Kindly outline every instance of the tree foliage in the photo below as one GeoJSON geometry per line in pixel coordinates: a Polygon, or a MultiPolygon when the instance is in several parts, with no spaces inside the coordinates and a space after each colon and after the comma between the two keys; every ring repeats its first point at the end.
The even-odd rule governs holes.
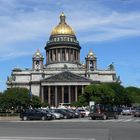
{"type": "MultiPolygon", "coordinates": [[[[87,106],[90,101],[95,101],[95,103],[112,104],[120,106],[121,105],[131,105],[132,101],[132,96],[130,96],[124,87],[118,83],[105,83],[103,84],[95,84],[86,86],[85,89],[84,93],[81,98],[83,99],[81,100],[84,100],[87,104],[87,106]]],[[[133,91],[132,89],[131,93],[133,91]]],[[[79,101],[80,103],[80,100],[79,101]]]]}
{"type": "Polygon", "coordinates": [[[91,101],[95,101],[97,103],[102,103],[106,104],[108,103],[112,104],[115,94],[113,90],[106,84],[99,84],[97,85],[92,85],[86,86],[84,95],[83,95],[86,99],[87,102],[91,101]]]}
{"type": "Polygon", "coordinates": [[[131,97],[131,100],[133,104],[140,104],[140,88],[129,86],[131,87],[128,87],[125,89],[127,94],[131,97]]]}
{"type": "Polygon", "coordinates": [[[29,95],[29,90],[25,88],[10,88],[12,89],[8,89],[5,91],[4,92],[0,97],[0,106],[1,110],[8,110],[12,109],[17,110],[23,108],[28,108],[31,104],[34,107],[39,107],[41,106],[41,102],[39,97],[33,95],[32,98],[32,100],[29,95]]]}
{"type": "Polygon", "coordinates": [[[119,105],[130,105],[131,103],[131,98],[128,93],[127,95],[127,92],[126,92],[124,87],[118,83],[109,83],[108,85],[110,86],[115,93],[114,102],[114,104],[119,105]]]}

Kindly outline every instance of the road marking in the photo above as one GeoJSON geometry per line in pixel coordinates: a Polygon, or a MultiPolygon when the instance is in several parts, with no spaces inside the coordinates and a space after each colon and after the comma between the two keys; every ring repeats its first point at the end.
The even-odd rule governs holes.
{"type": "Polygon", "coordinates": [[[56,137],[58,138],[54,137],[0,137],[0,140],[96,140],[93,138],[64,138],[62,137],[63,138],[59,137],[61,138],[56,137]]]}
{"type": "Polygon", "coordinates": [[[124,119],[123,122],[129,122],[133,120],[134,119],[124,119]]]}
{"type": "Polygon", "coordinates": [[[140,119],[136,119],[138,120],[134,120],[134,122],[140,122],[140,119]]]}

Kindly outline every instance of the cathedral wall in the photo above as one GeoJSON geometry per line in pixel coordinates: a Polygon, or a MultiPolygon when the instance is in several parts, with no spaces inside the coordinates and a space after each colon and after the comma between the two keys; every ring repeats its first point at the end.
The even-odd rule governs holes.
{"type": "MultiPolygon", "coordinates": [[[[64,69],[52,69],[48,70],[48,68],[46,72],[45,70],[45,77],[48,77],[54,74],[57,74],[65,71],[64,69]]],[[[84,76],[85,74],[85,70],[75,69],[76,70],[70,69],[66,69],[66,71],[68,70],[69,71],[76,74],[84,76]]]]}
{"type": "Polygon", "coordinates": [[[99,78],[101,82],[113,82],[113,78],[112,75],[99,75],[99,78]]]}
{"type": "Polygon", "coordinates": [[[40,96],[40,85],[38,84],[32,84],[31,87],[31,91],[33,95],[40,96]]]}
{"type": "Polygon", "coordinates": [[[42,78],[42,74],[40,73],[36,74],[32,74],[31,78],[33,82],[34,81],[37,81],[41,79],[42,78]]]}
{"type": "Polygon", "coordinates": [[[113,76],[115,73],[115,71],[105,71],[101,70],[103,71],[93,71],[89,72],[90,78],[91,79],[94,81],[107,82],[113,82],[113,76]]]}
{"type": "Polygon", "coordinates": [[[98,74],[90,74],[90,79],[92,79],[94,81],[99,81],[100,79],[98,74]]]}
{"type": "Polygon", "coordinates": [[[29,91],[30,88],[28,84],[23,84],[17,83],[19,84],[8,85],[7,88],[27,88],[29,91]]]}
{"type": "Polygon", "coordinates": [[[54,83],[50,82],[46,82],[48,83],[42,82],[42,86],[70,86],[74,85],[72,86],[79,85],[84,85],[82,86],[86,85],[90,85],[90,81],[89,83],[85,82],[52,82],[54,83]]]}
{"type": "Polygon", "coordinates": [[[14,86],[16,87],[19,88],[17,87],[23,88],[27,88],[29,91],[29,85],[18,85],[14,86]]]}
{"type": "Polygon", "coordinates": [[[30,75],[16,75],[15,77],[15,81],[18,82],[29,82],[30,80],[30,75]]]}

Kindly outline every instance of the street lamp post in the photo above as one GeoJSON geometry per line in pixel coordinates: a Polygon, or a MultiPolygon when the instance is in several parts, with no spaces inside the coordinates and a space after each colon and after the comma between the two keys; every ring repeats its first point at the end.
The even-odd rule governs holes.
{"type": "Polygon", "coordinates": [[[29,96],[29,108],[32,108],[32,93],[30,89],[29,96]]]}

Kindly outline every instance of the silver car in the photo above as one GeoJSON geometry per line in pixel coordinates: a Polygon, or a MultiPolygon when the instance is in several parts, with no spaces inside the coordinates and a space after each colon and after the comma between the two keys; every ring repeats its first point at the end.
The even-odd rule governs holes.
{"type": "Polygon", "coordinates": [[[131,107],[125,107],[127,108],[123,108],[121,114],[124,115],[131,115],[132,114],[132,110],[131,107]]]}
{"type": "Polygon", "coordinates": [[[64,119],[64,115],[60,113],[57,113],[50,109],[48,110],[47,111],[52,114],[54,119],[64,119]]]}

